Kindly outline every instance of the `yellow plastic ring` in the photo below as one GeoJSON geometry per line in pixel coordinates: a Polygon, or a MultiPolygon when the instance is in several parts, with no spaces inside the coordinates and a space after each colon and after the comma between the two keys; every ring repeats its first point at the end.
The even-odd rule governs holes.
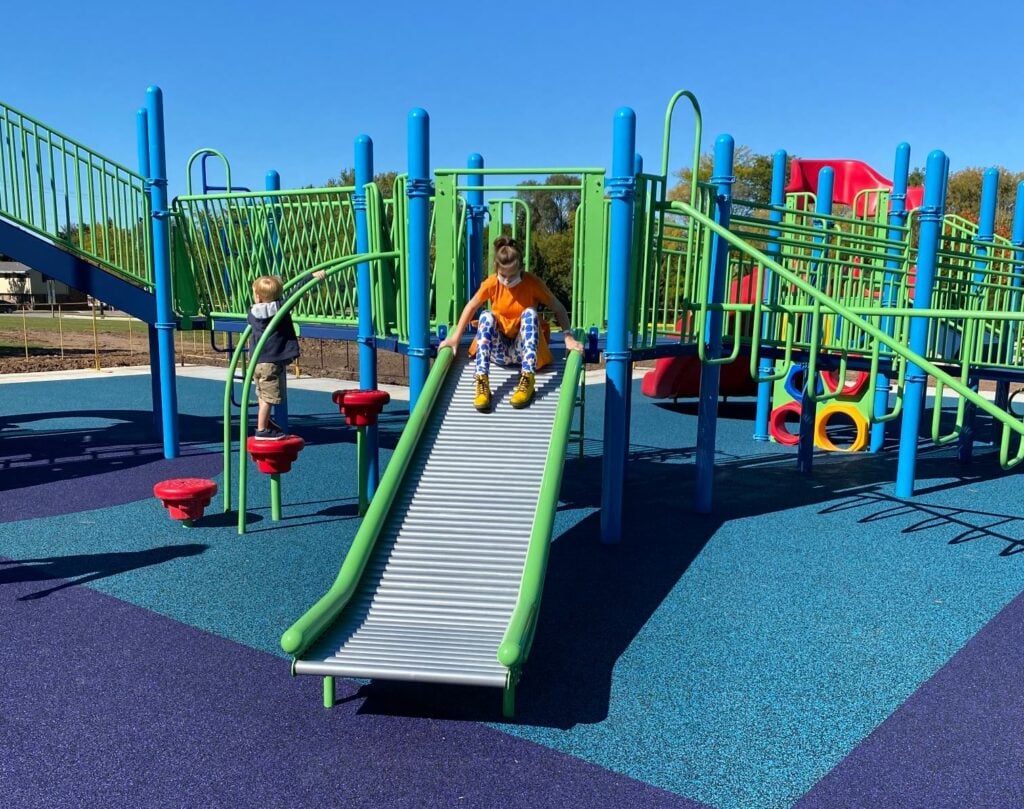
{"type": "Polygon", "coordinates": [[[857,452],[866,448],[868,444],[869,433],[867,420],[853,404],[837,403],[821,409],[817,413],[815,423],[815,445],[823,450],[837,452],[857,452]],[[856,429],[856,435],[854,439],[848,446],[842,447],[837,446],[828,438],[827,427],[831,418],[840,414],[847,415],[853,422],[856,429]]]}

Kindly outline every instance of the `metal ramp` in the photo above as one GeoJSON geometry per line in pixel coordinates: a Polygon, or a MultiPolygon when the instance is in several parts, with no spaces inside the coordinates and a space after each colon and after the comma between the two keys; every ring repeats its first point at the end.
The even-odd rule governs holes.
{"type": "Polygon", "coordinates": [[[294,673],[504,687],[509,686],[510,670],[498,661],[497,652],[517,601],[558,404],[565,362],[558,361],[538,375],[534,402],[521,411],[507,404],[520,370],[492,365],[493,411],[479,414],[473,406],[473,364],[463,358],[450,370],[405,477],[405,484],[393,503],[356,592],[337,621],[294,664],[294,673]]]}

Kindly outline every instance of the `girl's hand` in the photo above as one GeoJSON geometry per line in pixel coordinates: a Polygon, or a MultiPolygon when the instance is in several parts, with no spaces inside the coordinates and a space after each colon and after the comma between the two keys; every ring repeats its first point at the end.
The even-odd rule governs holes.
{"type": "Polygon", "coordinates": [[[456,336],[450,336],[439,343],[438,351],[446,347],[452,348],[453,356],[457,356],[458,353],[459,341],[456,336]]]}
{"type": "Polygon", "coordinates": [[[322,270],[314,271],[312,274],[315,279],[319,281],[323,281],[326,277],[326,272],[322,270]]]}
{"type": "Polygon", "coordinates": [[[581,353],[584,351],[584,347],[573,335],[566,333],[564,337],[565,346],[568,350],[577,351],[581,353]]]}

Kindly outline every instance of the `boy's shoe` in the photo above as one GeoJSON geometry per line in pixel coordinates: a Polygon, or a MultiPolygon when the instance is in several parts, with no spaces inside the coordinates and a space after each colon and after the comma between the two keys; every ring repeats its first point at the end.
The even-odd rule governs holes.
{"type": "Polygon", "coordinates": [[[526,407],[531,401],[534,395],[535,389],[535,378],[534,373],[522,372],[516,387],[510,398],[510,403],[512,407],[517,409],[526,407]]]}
{"type": "Polygon", "coordinates": [[[492,394],[489,385],[489,376],[486,374],[478,374],[475,378],[476,391],[474,401],[474,405],[477,410],[483,412],[487,412],[491,406],[492,394]]]}
{"type": "Polygon", "coordinates": [[[268,427],[268,429],[262,430],[257,430],[254,437],[258,440],[280,440],[285,438],[285,433],[279,429],[268,427]]]}

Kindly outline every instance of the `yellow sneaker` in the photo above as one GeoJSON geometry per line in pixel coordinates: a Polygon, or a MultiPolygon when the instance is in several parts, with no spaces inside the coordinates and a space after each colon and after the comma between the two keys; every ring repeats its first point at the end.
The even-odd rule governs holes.
{"type": "Polygon", "coordinates": [[[533,373],[522,372],[516,387],[510,398],[510,403],[513,408],[525,408],[531,401],[535,391],[535,377],[533,373]]]}
{"type": "Polygon", "coordinates": [[[476,391],[474,405],[476,409],[482,412],[486,412],[490,409],[492,396],[489,384],[489,377],[485,374],[479,374],[475,376],[476,391]]]}

